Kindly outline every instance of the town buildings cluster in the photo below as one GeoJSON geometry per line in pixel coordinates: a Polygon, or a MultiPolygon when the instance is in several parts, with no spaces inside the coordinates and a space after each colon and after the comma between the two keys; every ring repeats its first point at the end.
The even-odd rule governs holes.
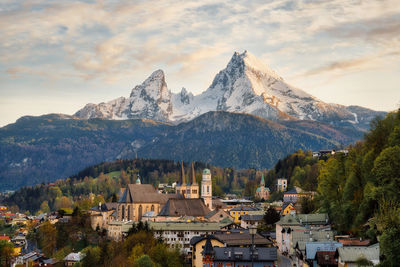
{"type": "MultiPolygon", "coordinates": [[[[172,186],[165,184],[157,189],[149,184],[142,184],[139,176],[134,184],[130,184],[120,190],[118,202],[110,203],[100,203],[88,210],[92,228],[106,233],[110,240],[121,241],[127,236],[132,226],[140,221],[147,222],[157,239],[161,239],[172,249],[179,249],[186,257],[187,263],[196,267],[209,266],[277,266],[284,258],[294,266],[354,266],[362,258],[375,265],[379,263],[379,244],[370,244],[369,240],[354,239],[349,236],[337,236],[330,224],[330,220],[327,214],[301,214],[300,199],[305,198],[313,198],[316,193],[305,191],[298,187],[292,187],[289,191],[287,178],[279,178],[276,184],[276,191],[283,192],[283,199],[277,202],[269,203],[262,201],[270,198],[270,190],[266,187],[263,175],[254,198],[261,201],[257,203],[247,199],[220,199],[212,196],[212,175],[209,169],[202,170],[202,182],[197,184],[193,163],[187,177],[182,163],[180,181],[172,186]],[[261,231],[262,227],[265,223],[265,216],[267,208],[274,208],[280,215],[274,231],[261,231]],[[162,193],[163,188],[174,187],[175,193],[162,193]]],[[[51,266],[57,262],[53,259],[48,259],[38,252],[23,253],[27,246],[25,225],[29,221],[39,224],[45,220],[54,223],[58,221],[68,221],[68,216],[42,215],[38,216],[12,215],[7,211],[7,207],[0,207],[0,214],[8,223],[19,226],[19,234],[13,237],[0,237],[14,243],[16,250],[15,264],[25,264],[32,262],[38,266],[51,266]]],[[[65,266],[70,266],[82,260],[85,255],[79,252],[73,252],[66,256],[63,262],[65,266]]]]}

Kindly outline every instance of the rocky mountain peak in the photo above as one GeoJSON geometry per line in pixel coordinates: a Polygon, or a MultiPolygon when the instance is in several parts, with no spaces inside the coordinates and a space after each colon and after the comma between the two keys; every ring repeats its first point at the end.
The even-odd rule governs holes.
{"type": "Polygon", "coordinates": [[[123,97],[104,103],[87,105],[74,115],[84,118],[97,118],[120,119],[141,118],[178,123],[191,120],[209,111],[222,111],[251,114],[267,119],[277,120],[282,119],[290,119],[313,120],[327,122],[336,125],[361,125],[360,122],[368,123],[370,111],[362,112],[358,109],[350,109],[340,105],[328,104],[293,86],[284,81],[279,75],[247,50],[242,53],[235,52],[232,56],[226,67],[217,74],[209,88],[201,94],[195,96],[184,88],[179,92],[174,94],[169,91],[166,81],[165,74],[162,70],[156,70],[141,84],[134,87],[128,99],[123,97]]]}

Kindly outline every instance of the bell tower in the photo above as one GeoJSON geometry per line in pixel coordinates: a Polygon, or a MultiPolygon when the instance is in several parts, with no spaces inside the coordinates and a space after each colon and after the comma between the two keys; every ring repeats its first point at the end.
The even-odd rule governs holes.
{"type": "Polygon", "coordinates": [[[203,172],[202,176],[201,189],[201,196],[203,199],[206,206],[211,210],[212,208],[212,186],[211,173],[209,169],[204,169],[203,172]]]}

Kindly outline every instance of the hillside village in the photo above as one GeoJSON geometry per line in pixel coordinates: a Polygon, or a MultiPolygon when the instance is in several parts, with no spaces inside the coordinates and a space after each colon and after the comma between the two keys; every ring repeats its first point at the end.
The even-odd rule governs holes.
{"type": "MultiPolygon", "coordinates": [[[[378,264],[380,260],[379,244],[346,235],[337,235],[331,224],[328,214],[322,213],[302,214],[302,204],[304,199],[312,200],[317,192],[307,191],[295,186],[288,190],[288,181],[284,178],[278,178],[273,191],[281,192],[283,198],[277,201],[270,202],[272,188],[266,187],[263,175],[253,199],[239,199],[232,196],[221,198],[212,195],[212,172],[207,168],[202,170],[201,186],[196,182],[194,164],[186,172],[182,163],[179,183],[163,184],[156,188],[149,184],[143,184],[138,175],[135,183],[120,189],[117,202],[102,203],[82,212],[89,218],[91,231],[111,241],[122,242],[134,233],[142,230],[149,231],[155,239],[160,240],[170,249],[179,251],[184,266],[356,266],[360,262],[378,264]]],[[[10,228],[9,234],[0,237],[1,249],[5,248],[7,242],[13,249],[13,253],[9,253],[8,257],[2,256],[1,263],[5,266],[79,266],[84,266],[84,259],[91,250],[72,251],[61,258],[53,257],[39,248],[32,238],[32,232],[40,233],[42,228],[47,228],[51,225],[68,224],[76,220],[77,210],[71,211],[61,210],[55,213],[30,216],[9,211],[7,207],[1,206],[1,218],[10,228]]],[[[83,237],[79,236],[77,240],[82,241],[83,237]]]]}

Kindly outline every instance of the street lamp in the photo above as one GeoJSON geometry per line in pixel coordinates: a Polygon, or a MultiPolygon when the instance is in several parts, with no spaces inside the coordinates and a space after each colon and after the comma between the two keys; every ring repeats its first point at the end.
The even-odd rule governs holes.
{"type": "Polygon", "coordinates": [[[257,228],[253,225],[249,227],[249,232],[252,238],[251,253],[252,267],[254,266],[254,237],[257,232],[257,228]]]}

